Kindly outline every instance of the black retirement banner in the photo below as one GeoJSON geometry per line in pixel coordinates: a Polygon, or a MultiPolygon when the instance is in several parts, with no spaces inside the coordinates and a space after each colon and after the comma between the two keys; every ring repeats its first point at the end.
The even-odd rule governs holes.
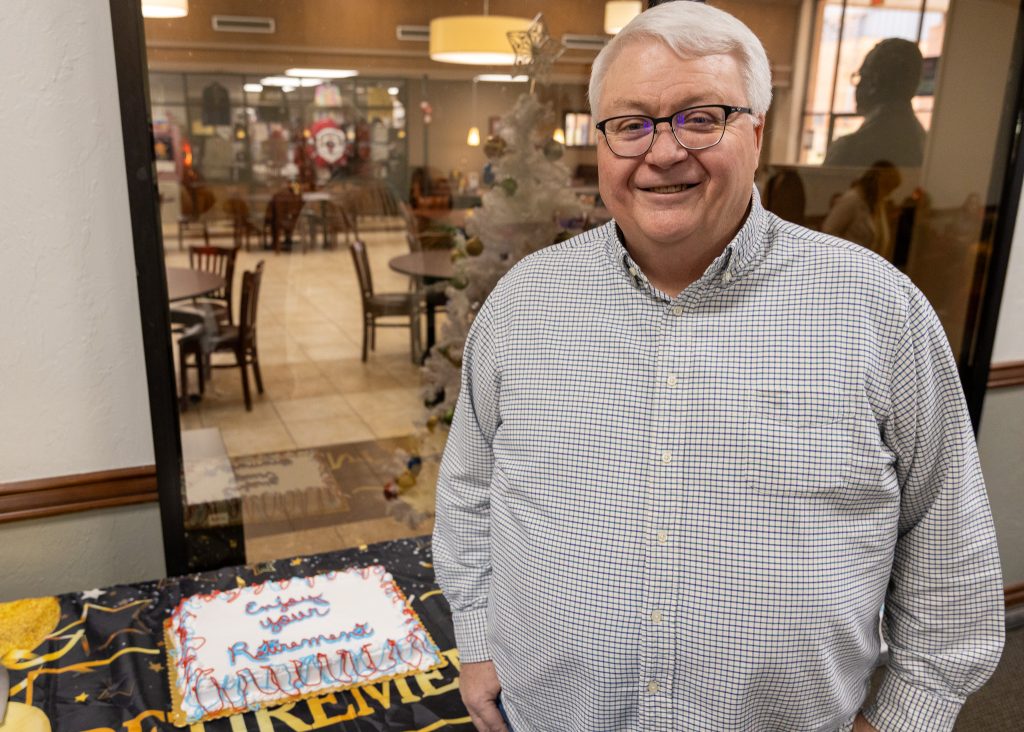
{"type": "Polygon", "coordinates": [[[429,537],[371,545],[367,547],[161,580],[44,598],[0,604],[0,653],[10,675],[10,704],[1,732],[145,732],[180,729],[167,722],[170,698],[162,624],[184,596],[378,563],[390,572],[448,661],[444,668],[189,726],[189,732],[301,732],[315,730],[431,732],[435,730],[470,731],[473,727],[457,690],[459,664],[448,604],[435,583],[429,537]]]}

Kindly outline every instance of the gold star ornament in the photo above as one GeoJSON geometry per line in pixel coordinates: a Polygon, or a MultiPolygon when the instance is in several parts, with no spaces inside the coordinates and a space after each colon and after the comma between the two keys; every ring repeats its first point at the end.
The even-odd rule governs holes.
{"type": "Polygon", "coordinates": [[[511,45],[516,56],[515,67],[528,75],[531,80],[531,93],[536,81],[545,81],[554,63],[564,52],[565,48],[561,42],[551,37],[542,13],[538,13],[525,31],[511,31],[507,33],[511,45]]]}
{"type": "Polygon", "coordinates": [[[85,703],[87,700],[89,695],[85,691],[74,697],[76,702],[81,703],[85,703]]]}

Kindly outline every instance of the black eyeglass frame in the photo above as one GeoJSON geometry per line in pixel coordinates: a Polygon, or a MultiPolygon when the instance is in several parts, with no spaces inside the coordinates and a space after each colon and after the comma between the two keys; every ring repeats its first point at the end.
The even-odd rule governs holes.
{"type": "Polygon", "coordinates": [[[673,137],[680,146],[688,150],[697,151],[711,148],[719,144],[724,137],[724,133],[730,118],[737,113],[753,114],[752,108],[748,107],[720,104],[701,104],[679,110],[665,117],[655,117],[639,114],[619,115],[607,118],[596,123],[595,127],[602,133],[611,152],[618,157],[628,158],[641,157],[649,153],[656,138],[658,125],[662,122],[668,123],[673,137]],[[691,147],[683,143],[676,134],[676,129],[672,122],[678,115],[695,110],[713,108],[722,109],[725,113],[721,127],[721,136],[712,144],[699,147],[691,147]],[[627,119],[636,118],[647,119],[652,122],[652,132],[648,146],[643,152],[632,155],[623,155],[615,151],[608,139],[605,127],[608,123],[618,119],[627,119]]]}

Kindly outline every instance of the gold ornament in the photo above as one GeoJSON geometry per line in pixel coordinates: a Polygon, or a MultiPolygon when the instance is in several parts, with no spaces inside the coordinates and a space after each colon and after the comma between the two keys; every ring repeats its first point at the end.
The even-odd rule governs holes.
{"type": "Polygon", "coordinates": [[[486,157],[493,160],[504,155],[507,149],[507,143],[502,137],[493,135],[488,137],[483,147],[486,157]]]}
{"type": "Polygon", "coordinates": [[[481,239],[477,236],[473,236],[467,241],[465,246],[467,254],[471,256],[479,256],[482,252],[484,247],[481,239]]]}
{"type": "Polygon", "coordinates": [[[544,157],[550,161],[557,161],[564,155],[564,146],[559,142],[553,139],[549,139],[543,147],[544,157]]]}
{"type": "Polygon", "coordinates": [[[500,188],[509,196],[514,196],[518,188],[518,182],[513,178],[506,178],[499,184],[500,188]]]}
{"type": "Polygon", "coordinates": [[[429,431],[432,432],[436,429],[439,421],[438,416],[432,415],[426,420],[426,426],[429,431]]]}
{"type": "Polygon", "coordinates": [[[450,283],[453,288],[460,290],[464,289],[469,285],[468,280],[463,274],[457,274],[451,278],[450,283]]]}

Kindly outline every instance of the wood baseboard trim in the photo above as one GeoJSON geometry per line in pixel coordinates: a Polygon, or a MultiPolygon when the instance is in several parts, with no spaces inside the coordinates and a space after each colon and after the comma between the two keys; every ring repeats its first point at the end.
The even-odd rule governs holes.
{"type": "Polygon", "coordinates": [[[87,510],[158,501],[156,470],[154,465],[136,467],[0,484],[0,523],[33,518],[49,517],[87,510]]]}
{"type": "Polygon", "coordinates": [[[991,365],[987,385],[988,388],[998,388],[1024,385],[1024,361],[1014,361],[994,364],[991,365]]]}

